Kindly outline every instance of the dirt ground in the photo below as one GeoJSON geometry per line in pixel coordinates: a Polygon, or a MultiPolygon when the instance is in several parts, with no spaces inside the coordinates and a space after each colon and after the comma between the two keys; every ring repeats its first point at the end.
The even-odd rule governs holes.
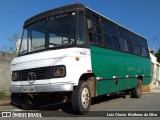
{"type": "Polygon", "coordinates": [[[6,96],[3,100],[0,100],[0,111],[4,111],[14,108],[10,103],[11,101],[10,100],[10,96],[6,96]]]}

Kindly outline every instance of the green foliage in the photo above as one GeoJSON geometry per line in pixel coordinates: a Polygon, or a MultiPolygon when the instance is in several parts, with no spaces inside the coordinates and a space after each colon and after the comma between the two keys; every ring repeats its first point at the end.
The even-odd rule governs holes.
{"type": "Polygon", "coordinates": [[[160,64],[160,47],[158,51],[155,55],[157,58],[157,60],[160,64]]]}
{"type": "Polygon", "coordinates": [[[6,95],[4,90],[0,90],[0,100],[3,100],[4,99],[6,95]]]}

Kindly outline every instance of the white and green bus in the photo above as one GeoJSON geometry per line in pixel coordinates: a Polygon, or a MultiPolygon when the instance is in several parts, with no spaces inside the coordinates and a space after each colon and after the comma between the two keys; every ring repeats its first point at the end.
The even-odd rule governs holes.
{"type": "Polygon", "coordinates": [[[135,33],[116,23],[83,5],[79,4],[73,4],[44,12],[32,17],[25,22],[21,42],[19,56],[13,60],[11,64],[12,78],[10,92],[11,90],[11,99],[12,103],[18,106],[24,106],[28,108],[33,109],[42,104],[49,101],[54,102],[71,101],[73,110],[80,114],[83,114],[89,110],[92,97],[96,97],[102,95],[114,93],[121,91],[125,92],[135,98],[141,97],[142,91],[142,85],[148,85],[151,81],[152,72],[151,67],[151,62],[148,49],[147,40],[143,37],[135,33]]]}

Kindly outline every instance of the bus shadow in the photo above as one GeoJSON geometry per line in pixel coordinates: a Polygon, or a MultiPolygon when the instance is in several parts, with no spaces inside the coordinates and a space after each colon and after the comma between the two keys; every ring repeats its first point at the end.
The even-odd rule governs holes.
{"type": "Polygon", "coordinates": [[[93,98],[92,99],[92,105],[93,105],[105,102],[109,101],[120,98],[125,98],[125,96],[123,95],[116,94],[118,95],[114,94],[116,95],[106,96],[108,95],[103,95],[93,98]]]}
{"type": "Polygon", "coordinates": [[[38,107],[38,110],[43,113],[44,113],[45,117],[47,114],[47,117],[65,117],[63,116],[69,117],[75,115],[75,114],[71,106],[71,103],[60,103],[58,104],[49,104],[41,106],[38,107]]]}
{"type": "MultiPolygon", "coordinates": [[[[53,115],[60,116],[77,116],[73,110],[72,107],[71,102],[67,103],[65,103],[51,104],[43,105],[38,107],[38,110],[41,111],[51,112],[52,117],[53,115]]],[[[122,95],[115,95],[109,96],[104,95],[100,96],[93,98],[92,99],[91,105],[93,105],[109,101],[120,98],[125,97],[122,95]]]]}

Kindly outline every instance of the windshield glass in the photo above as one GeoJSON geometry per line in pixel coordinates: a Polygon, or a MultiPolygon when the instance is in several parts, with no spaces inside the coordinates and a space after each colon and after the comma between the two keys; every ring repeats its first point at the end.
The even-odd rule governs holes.
{"type": "Polygon", "coordinates": [[[71,12],[73,13],[59,15],[50,17],[48,17],[44,20],[37,22],[29,26],[24,30],[22,42],[21,44],[20,55],[30,52],[31,52],[48,49],[48,48],[52,48],[60,46],[66,46],[71,45],[75,43],[76,35],[76,14],[75,12],[71,12]]]}

